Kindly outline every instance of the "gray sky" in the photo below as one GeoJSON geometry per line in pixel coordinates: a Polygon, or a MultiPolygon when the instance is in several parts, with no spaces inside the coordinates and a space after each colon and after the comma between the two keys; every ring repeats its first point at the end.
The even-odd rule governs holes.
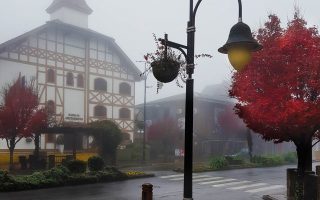
{"type": "MultiPolygon", "coordinates": [[[[168,33],[170,40],[181,43],[186,43],[186,26],[188,18],[189,0],[86,0],[90,7],[94,10],[93,14],[89,17],[89,28],[114,38],[120,46],[134,62],[143,60],[143,55],[147,53],[155,50],[155,45],[153,40],[152,33],[155,33],[158,37],[162,37],[164,33],[168,33]]],[[[213,55],[212,59],[205,58],[197,60],[197,65],[195,71],[195,91],[200,92],[207,85],[220,83],[224,80],[229,80],[231,76],[232,71],[225,55],[217,53],[217,49],[224,44],[227,39],[231,26],[237,22],[238,9],[237,0],[203,0],[198,12],[196,23],[197,30],[196,35],[196,53],[207,53],[213,55]]],[[[1,15],[0,20],[1,27],[0,36],[0,43],[4,42],[43,24],[49,19],[49,15],[44,11],[53,0],[0,0],[0,11],[1,15]]],[[[281,19],[284,25],[292,17],[294,9],[294,5],[298,5],[302,14],[310,25],[320,26],[320,16],[319,11],[320,5],[320,1],[316,0],[243,0],[243,14],[244,22],[250,26],[252,30],[256,30],[263,25],[267,18],[268,14],[273,13],[277,14],[281,19]]],[[[181,89],[177,87],[174,83],[165,84],[159,94],[156,94],[156,82],[150,73],[148,77],[148,85],[153,87],[147,90],[147,97],[148,101],[185,92],[185,88],[181,89]]],[[[141,103],[143,100],[143,83],[137,83],[136,94],[136,103],[141,103]]],[[[136,64],[143,72],[144,64],[137,62],[136,64]]]]}

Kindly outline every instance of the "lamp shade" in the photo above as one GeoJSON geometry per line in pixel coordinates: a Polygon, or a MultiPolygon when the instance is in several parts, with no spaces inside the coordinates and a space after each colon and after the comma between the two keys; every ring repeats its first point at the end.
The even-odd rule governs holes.
{"type": "Polygon", "coordinates": [[[239,22],[233,26],[230,31],[229,37],[225,45],[218,49],[219,52],[224,54],[228,54],[228,52],[231,48],[238,47],[244,48],[251,52],[257,51],[263,48],[262,47],[254,38],[253,38],[250,27],[246,24],[242,22],[239,22]]]}

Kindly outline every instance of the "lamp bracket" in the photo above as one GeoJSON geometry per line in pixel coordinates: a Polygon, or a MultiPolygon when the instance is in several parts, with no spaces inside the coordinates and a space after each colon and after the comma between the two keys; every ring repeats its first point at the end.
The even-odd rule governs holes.
{"type": "Polygon", "coordinates": [[[184,56],[187,61],[187,54],[184,49],[188,49],[188,47],[184,45],[170,41],[168,39],[167,34],[165,34],[165,39],[159,38],[158,41],[160,41],[161,44],[166,46],[165,47],[165,48],[169,47],[174,48],[180,51],[184,56]]]}

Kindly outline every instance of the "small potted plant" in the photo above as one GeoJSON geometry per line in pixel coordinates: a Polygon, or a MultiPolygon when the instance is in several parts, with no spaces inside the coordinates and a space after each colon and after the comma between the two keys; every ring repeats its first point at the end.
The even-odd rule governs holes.
{"type": "Polygon", "coordinates": [[[149,70],[152,70],[152,72],[154,76],[159,82],[164,83],[168,83],[176,79],[181,72],[181,66],[182,68],[185,62],[185,61],[181,59],[181,55],[177,55],[177,53],[170,48],[166,48],[164,45],[160,45],[155,35],[153,34],[157,48],[156,52],[154,53],[149,53],[144,56],[144,57],[146,61],[150,66],[149,70]]]}

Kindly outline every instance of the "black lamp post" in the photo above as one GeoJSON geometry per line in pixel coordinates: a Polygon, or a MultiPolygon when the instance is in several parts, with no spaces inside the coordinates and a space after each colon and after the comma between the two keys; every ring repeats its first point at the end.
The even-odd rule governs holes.
{"type": "MultiPolygon", "coordinates": [[[[194,7],[194,0],[190,0],[190,13],[187,31],[187,46],[169,41],[166,34],[165,39],[159,39],[163,45],[178,49],[186,58],[187,63],[186,70],[187,75],[186,86],[186,94],[185,117],[185,146],[184,169],[184,200],[192,200],[192,187],[193,141],[193,105],[194,85],[194,81],[192,75],[194,72],[194,59],[195,55],[194,51],[195,37],[195,19],[198,8],[202,1],[203,0],[198,0],[194,7]],[[187,50],[187,53],[184,51],[187,50]]],[[[257,43],[252,36],[251,31],[249,26],[242,22],[242,7],[241,0],[238,0],[239,6],[239,22],[233,26],[230,32],[229,37],[225,45],[217,50],[221,53],[228,54],[230,62],[236,70],[242,69],[250,60],[251,56],[250,52],[261,50],[262,46],[257,43]]]]}

